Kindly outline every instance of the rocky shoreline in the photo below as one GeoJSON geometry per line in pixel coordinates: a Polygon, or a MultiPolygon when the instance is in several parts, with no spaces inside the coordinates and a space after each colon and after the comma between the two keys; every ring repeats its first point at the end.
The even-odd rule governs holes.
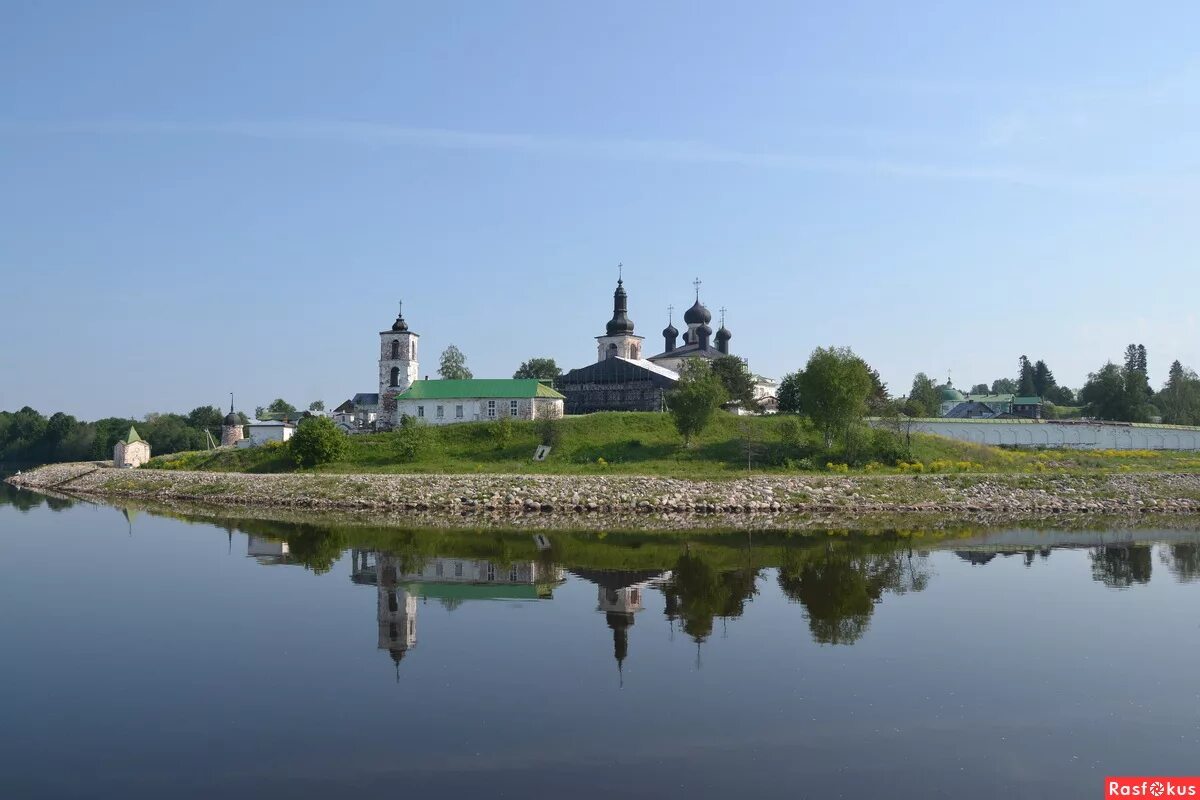
{"type": "Polygon", "coordinates": [[[115,469],[100,463],[51,464],[8,478],[17,487],[109,499],[125,498],[161,502],[186,501],[217,505],[378,512],[413,512],[464,517],[593,516],[630,517],[672,515],[770,518],[785,515],[834,515],[842,517],[943,514],[958,517],[1009,517],[1027,519],[1073,515],[1200,515],[1200,473],[1088,473],[872,475],[836,476],[814,475],[748,477],[724,481],[691,480],[644,476],[515,475],[495,474],[259,474],[115,469]]]}

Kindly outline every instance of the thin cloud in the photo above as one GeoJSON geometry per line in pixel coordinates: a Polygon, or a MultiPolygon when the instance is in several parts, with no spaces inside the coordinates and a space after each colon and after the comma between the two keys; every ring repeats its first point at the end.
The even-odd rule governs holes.
{"type": "Polygon", "coordinates": [[[1154,176],[1082,176],[1009,166],[983,166],[829,156],[733,148],[693,141],[566,138],[531,134],[485,132],[349,121],[294,120],[286,121],[240,121],[188,123],[144,121],[98,121],[36,125],[0,124],[0,132],[126,135],[222,136],[261,139],[324,142],[382,147],[417,147],[458,150],[491,150],[557,157],[722,165],[856,176],[990,183],[1072,191],[1128,188],[1152,185],[1154,176]]]}

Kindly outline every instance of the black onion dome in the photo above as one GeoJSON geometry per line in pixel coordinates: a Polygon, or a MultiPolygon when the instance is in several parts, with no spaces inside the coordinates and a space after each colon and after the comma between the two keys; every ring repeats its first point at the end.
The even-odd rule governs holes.
{"type": "Polygon", "coordinates": [[[722,325],[716,333],[715,337],[716,341],[726,341],[730,339],[732,335],[728,329],[722,325]]]}
{"type": "Polygon", "coordinates": [[[224,417],[223,424],[227,426],[235,426],[241,424],[241,419],[232,411],[224,417]]]}
{"type": "Polygon", "coordinates": [[[706,324],[702,324],[696,331],[697,338],[699,339],[704,337],[708,337],[712,335],[712,329],[706,324]]]}
{"type": "Polygon", "coordinates": [[[407,323],[401,315],[397,317],[391,328],[392,332],[407,332],[409,329],[407,323]]]}
{"type": "Polygon", "coordinates": [[[623,281],[619,280],[614,295],[614,311],[612,319],[606,325],[607,335],[634,334],[634,323],[627,315],[627,294],[623,287],[623,281]]]}
{"type": "Polygon", "coordinates": [[[685,323],[690,325],[695,324],[706,324],[711,321],[712,317],[708,309],[697,299],[693,306],[685,312],[684,319],[685,323]]]}
{"type": "Polygon", "coordinates": [[[662,335],[666,338],[674,338],[678,337],[679,333],[673,324],[669,324],[668,327],[663,330],[662,335]]]}

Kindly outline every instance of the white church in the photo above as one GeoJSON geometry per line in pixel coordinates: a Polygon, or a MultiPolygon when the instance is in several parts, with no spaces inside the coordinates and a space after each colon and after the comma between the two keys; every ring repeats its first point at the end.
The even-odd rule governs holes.
{"type": "Polygon", "coordinates": [[[532,419],[561,418],[564,412],[563,395],[535,379],[490,379],[432,380],[419,378],[419,358],[420,336],[409,328],[401,307],[400,313],[389,330],[381,331],[378,367],[378,391],[374,393],[359,393],[333,411],[333,419],[347,432],[392,429],[406,416],[436,425],[503,418],[532,419]]]}

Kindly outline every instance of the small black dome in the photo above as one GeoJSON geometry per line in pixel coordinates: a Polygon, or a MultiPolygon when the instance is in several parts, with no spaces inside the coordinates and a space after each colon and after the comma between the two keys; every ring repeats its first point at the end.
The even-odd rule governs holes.
{"type": "Polygon", "coordinates": [[[684,320],[688,325],[710,322],[712,318],[711,314],[707,308],[697,299],[693,306],[685,312],[684,320]]]}
{"type": "Polygon", "coordinates": [[[227,426],[235,426],[241,424],[241,419],[232,411],[224,417],[223,424],[227,426]]]}
{"type": "Polygon", "coordinates": [[[730,331],[726,327],[722,326],[716,333],[715,338],[718,341],[726,341],[730,339],[732,335],[730,331]]]}
{"type": "Polygon", "coordinates": [[[679,336],[679,331],[675,328],[673,324],[669,324],[668,327],[663,330],[662,335],[666,338],[675,338],[679,336]]]}
{"type": "Polygon", "coordinates": [[[696,329],[696,333],[698,340],[712,335],[712,330],[707,324],[703,324],[696,329]]]}
{"type": "Polygon", "coordinates": [[[392,332],[407,332],[409,329],[407,323],[402,316],[398,316],[391,328],[392,332]]]}

